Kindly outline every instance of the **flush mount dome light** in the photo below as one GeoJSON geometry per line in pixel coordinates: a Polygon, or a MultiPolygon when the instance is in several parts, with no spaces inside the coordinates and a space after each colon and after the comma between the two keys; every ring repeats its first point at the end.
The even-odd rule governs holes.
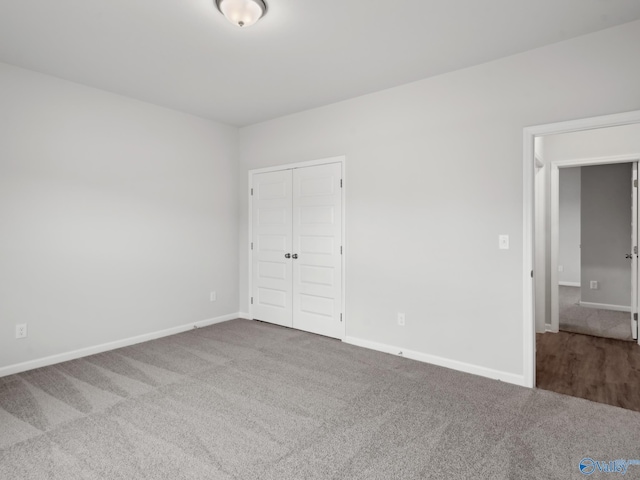
{"type": "Polygon", "coordinates": [[[263,0],[215,0],[217,7],[230,22],[241,27],[244,27],[252,25],[258,21],[266,12],[266,5],[263,0]]]}

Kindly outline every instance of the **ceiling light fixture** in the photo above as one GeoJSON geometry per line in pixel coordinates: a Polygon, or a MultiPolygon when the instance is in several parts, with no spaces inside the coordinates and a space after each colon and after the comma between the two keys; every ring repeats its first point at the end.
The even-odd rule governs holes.
{"type": "Polygon", "coordinates": [[[259,20],[266,12],[266,3],[262,0],[215,0],[217,7],[230,22],[241,27],[251,26],[259,20]]]}

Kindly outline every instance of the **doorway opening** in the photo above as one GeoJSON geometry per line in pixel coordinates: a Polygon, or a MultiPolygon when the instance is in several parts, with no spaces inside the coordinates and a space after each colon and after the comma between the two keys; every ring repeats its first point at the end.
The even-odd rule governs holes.
{"type": "MultiPolygon", "coordinates": [[[[550,263],[546,261],[546,254],[542,254],[536,250],[536,246],[544,245],[550,257],[552,240],[551,235],[537,227],[546,215],[544,205],[538,205],[543,198],[551,202],[551,168],[539,154],[536,158],[536,144],[541,144],[544,138],[555,135],[577,132],[584,132],[615,127],[636,125],[640,124],[640,111],[624,113],[525,128],[523,133],[524,185],[524,225],[523,266],[524,274],[523,289],[524,307],[523,354],[525,386],[536,387],[536,334],[541,335],[553,331],[551,325],[551,294],[551,279],[553,275],[557,286],[557,268],[551,272],[550,263]],[[548,175],[548,182],[535,182],[536,175],[548,175]]],[[[611,153],[593,153],[589,155],[583,155],[578,158],[582,160],[589,158],[593,161],[592,165],[603,163],[622,163],[623,159],[619,157],[616,162],[602,160],[604,156],[613,157],[611,153]]],[[[639,149],[633,152],[625,152],[627,163],[637,161],[640,156],[639,149]]],[[[637,300],[638,285],[637,280],[632,288],[637,300]]],[[[640,351],[640,346],[627,342],[635,349],[640,351]]],[[[552,224],[549,217],[548,225],[552,224]]],[[[564,164],[563,168],[570,167],[564,164]]]]}
{"type": "Polygon", "coordinates": [[[637,231],[638,206],[637,183],[639,153],[618,155],[609,157],[565,158],[585,146],[585,139],[595,140],[603,151],[609,148],[627,148],[635,142],[640,153],[640,124],[571,134],[554,135],[544,139],[545,151],[545,165],[537,172],[535,181],[550,184],[549,195],[542,199],[536,197],[536,206],[545,210],[535,226],[536,230],[543,233],[534,247],[536,257],[544,261],[548,275],[537,281],[536,289],[544,284],[545,309],[536,311],[537,330],[549,332],[565,331],[623,340],[637,339],[637,280],[638,276],[637,231]],[[538,241],[544,235],[544,243],[538,241]]]}
{"type": "Polygon", "coordinates": [[[638,371],[629,360],[640,357],[637,345],[629,343],[637,336],[637,282],[638,274],[637,233],[638,203],[637,186],[639,153],[602,157],[582,157],[593,152],[589,145],[598,145],[597,154],[611,153],[610,149],[627,151],[640,150],[640,124],[549,136],[538,142],[543,165],[534,181],[543,182],[550,173],[549,205],[544,216],[551,223],[536,225],[550,241],[550,256],[546,243],[535,246],[535,253],[545,259],[550,275],[545,281],[551,306],[551,318],[545,318],[545,333],[537,333],[536,370],[536,387],[634,410],[640,411],[640,394],[629,388],[629,380],[637,377],[638,371]]]}

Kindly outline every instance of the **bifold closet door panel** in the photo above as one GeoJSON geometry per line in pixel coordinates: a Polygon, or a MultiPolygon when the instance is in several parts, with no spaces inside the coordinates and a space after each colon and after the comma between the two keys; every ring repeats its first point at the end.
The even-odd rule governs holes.
{"type": "Polygon", "coordinates": [[[253,318],[288,327],[292,327],[292,293],[293,285],[291,252],[292,254],[292,169],[253,175],[252,216],[252,310],[253,318]]]}

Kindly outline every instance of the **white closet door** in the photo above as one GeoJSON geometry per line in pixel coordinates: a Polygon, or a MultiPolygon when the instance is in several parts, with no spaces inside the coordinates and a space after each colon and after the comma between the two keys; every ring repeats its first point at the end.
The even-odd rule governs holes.
{"type": "Polygon", "coordinates": [[[253,241],[252,268],[252,310],[253,318],[288,327],[292,327],[292,261],[290,257],[292,250],[292,170],[284,170],[270,173],[257,174],[253,176],[252,217],[252,237],[253,241]]]}
{"type": "Polygon", "coordinates": [[[342,338],[343,332],[341,315],[342,305],[341,231],[342,225],[341,164],[340,163],[294,169],[293,174],[293,255],[298,257],[293,260],[293,327],[302,330],[336,338],[342,338]]]}

